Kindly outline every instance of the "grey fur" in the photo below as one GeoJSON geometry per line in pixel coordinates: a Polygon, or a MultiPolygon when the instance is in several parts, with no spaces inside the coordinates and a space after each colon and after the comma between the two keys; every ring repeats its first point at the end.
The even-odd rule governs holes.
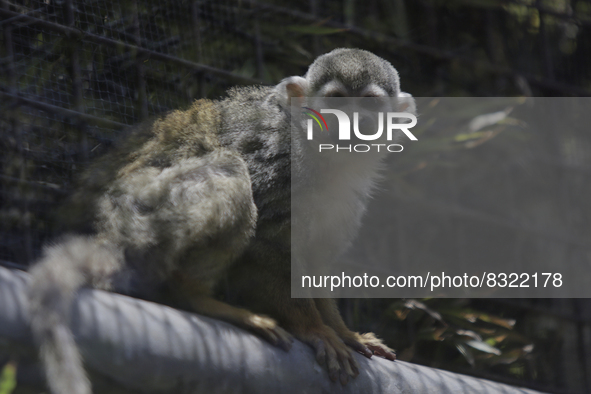
{"type": "Polygon", "coordinates": [[[400,92],[400,85],[398,73],[394,67],[387,61],[365,50],[355,50],[353,57],[350,49],[339,48],[334,50],[328,54],[318,57],[310,67],[306,75],[306,79],[309,83],[311,91],[315,92],[331,80],[336,79],[353,90],[357,91],[366,86],[370,81],[385,89],[389,97],[397,97],[400,92]]]}
{"type": "Polygon", "coordinates": [[[92,217],[93,235],[71,235],[46,248],[40,261],[31,271],[32,279],[29,293],[32,330],[40,346],[50,388],[54,394],[90,394],[91,390],[69,324],[71,303],[78,289],[85,286],[126,293],[160,301],[172,295],[178,304],[249,329],[284,349],[289,349],[291,338],[279,325],[315,349],[319,362],[326,364],[331,378],[344,382],[357,374],[357,365],[344,343],[369,356],[368,348],[387,356],[389,349],[372,335],[361,336],[346,329],[332,300],[290,299],[291,189],[292,165],[295,173],[294,185],[321,190],[306,200],[316,214],[305,224],[313,234],[326,233],[326,227],[338,226],[331,239],[318,238],[313,242],[327,242],[326,251],[345,250],[358,228],[368,194],[377,175],[378,164],[372,161],[352,172],[332,167],[329,173],[320,171],[301,140],[303,133],[291,135],[289,98],[299,92],[311,97],[328,82],[337,80],[351,89],[352,95],[372,82],[395,98],[400,94],[398,74],[388,62],[366,51],[339,49],[317,59],[304,77],[290,77],[275,87],[247,87],[231,89],[227,98],[220,101],[199,100],[185,111],[175,111],[152,123],[142,125],[117,149],[86,172],[81,187],[71,202],[71,213],[85,221],[92,217]],[[209,297],[224,274],[228,276],[231,289],[253,312],[229,306],[209,297]],[[318,197],[330,193],[328,202],[318,197]],[[345,204],[336,204],[330,199],[343,200],[345,204]],[[252,312],[267,313],[272,319],[252,312]]]}

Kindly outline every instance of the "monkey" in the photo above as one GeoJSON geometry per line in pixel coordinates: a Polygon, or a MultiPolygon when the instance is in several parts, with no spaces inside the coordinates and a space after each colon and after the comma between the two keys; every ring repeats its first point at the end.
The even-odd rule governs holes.
{"type": "Polygon", "coordinates": [[[304,199],[304,203],[314,207],[314,218],[304,223],[313,235],[330,229],[334,235],[325,250],[342,252],[350,245],[359,226],[373,183],[378,178],[379,166],[376,161],[360,167],[354,177],[344,178],[336,167],[326,173],[314,167],[301,133],[292,131],[290,108],[292,101],[303,103],[308,97],[399,97],[399,110],[415,111],[412,96],[401,91],[398,73],[390,63],[368,51],[356,49],[337,49],[316,58],[304,76],[288,77],[275,86],[233,87],[226,97],[218,100],[197,99],[188,109],[174,111],[151,122],[141,124],[117,147],[83,173],[80,187],[71,200],[72,212],[91,224],[91,232],[70,234],[45,247],[39,260],[32,268],[28,294],[32,332],[38,344],[49,387],[53,394],[91,394],[91,388],[69,324],[71,305],[81,287],[101,289],[161,302],[171,299],[190,311],[225,321],[254,333],[287,352],[296,338],[313,348],[317,362],[325,367],[331,380],[345,384],[360,373],[353,351],[370,358],[374,354],[394,361],[395,353],[372,333],[360,334],[347,329],[334,299],[290,298],[291,192],[338,182],[339,197],[347,204],[328,204],[315,197],[304,199]],[[213,297],[214,291],[224,277],[242,305],[235,306],[213,297]]]}

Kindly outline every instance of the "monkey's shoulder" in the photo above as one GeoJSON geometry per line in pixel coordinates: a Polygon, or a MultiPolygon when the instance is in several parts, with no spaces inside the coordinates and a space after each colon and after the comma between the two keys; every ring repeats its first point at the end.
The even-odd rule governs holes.
{"type": "Polygon", "coordinates": [[[216,101],[204,99],[197,100],[187,109],[173,111],[150,123],[138,126],[125,143],[117,161],[123,160],[122,172],[124,172],[147,166],[154,167],[167,167],[176,163],[182,159],[201,156],[223,146],[240,151],[236,144],[228,143],[227,140],[252,140],[254,135],[269,128],[264,124],[277,119],[275,106],[268,103],[272,88],[261,86],[248,86],[229,89],[227,97],[216,101]]]}
{"type": "Polygon", "coordinates": [[[290,124],[289,109],[285,109],[281,104],[277,93],[273,87],[258,86],[232,88],[228,92],[228,97],[219,102],[219,108],[222,115],[219,138],[222,145],[238,152],[245,156],[273,156],[282,151],[289,152],[290,138],[290,124]]]}
{"type": "Polygon", "coordinates": [[[273,87],[269,86],[257,85],[253,85],[249,86],[236,86],[228,89],[227,94],[227,99],[231,102],[241,103],[252,102],[258,102],[265,101],[273,90],[273,87]]]}

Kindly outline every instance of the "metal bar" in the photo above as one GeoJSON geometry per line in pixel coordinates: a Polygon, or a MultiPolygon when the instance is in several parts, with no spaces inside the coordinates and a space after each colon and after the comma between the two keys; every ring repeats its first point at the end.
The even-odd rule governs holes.
{"type": "Polygon", "coordinates": [[[59,188],[59,186],[46,184],[35,181],[24,180],[24,179],[8,176],[0,174],[0,179],[12,183],[23,184],[48,191],[54,192],[59,194],[66,195],[67,191],[63,189],[59,188]]]}
{"type": "MultiPolygon", "coordinates": [[[[16,93],[17,81],[15,73],[14,56],[14,49],[12,39],[12,31],[13,27],[10,25],[3,26],[4,43],[6,50],[7,56],[2,60],[5,60],[7,64],[8,83],[8,87],[11,93],[16,93]]],[[[0,8],[0,11],[9,11],[9,5],[4,2],[0,8]]]]}
{"type": "Polygon", "coordinates": [[[259,20],[255,12],[254,17],[254,32],[255,30],[254,39],[254,43],[256,54],[256,63],[257,77],[262,80],[264,76],[264,58],[261,37],[259,20]]]}
{"type": "MultiPolygon", "coordinates": [[[[6,24],[3,29],[4,40],[7,56],[8,89],[10,93],[16,94],[18,88],[14,57],[14,46],[12,34],[13,26],[10,24],[6,24]]],[[[22,216],[21,224],[23,228],[24,248],[24,257],[26,262],[30,262],[33,257],[33,235],[29,211],[29,204],[26,198],[21,198],[17,205],[22,211],[22,216]]],[[[21,123],[18,117],[10,111],[7,117],[12,132],[12,136],[16,141],[17,150],[20,154],[24,151],[23,134],[21,131],[21,123]]],[[[26,181],[27,173],[27,161],[21,160],[19,165],[19,181],[26,181]]],[[[9,3],[3,2],[0,11],[9,11],[9,3]]],[[[21,197],[23,192],[19,187],[18,195],[21,197]]]]}
{"type": "MultiPolygon", "coordinates": [[[[196,0],[191,3],[191,14],[193,25],[193,38],[196,44],[196,48],[198,56],[198,61],[203,61],[203,52],[201,34],[201,21],[199,13],[199,7],[201,3],[201,0],[196,0]]],[[[203,72],[198,72],[195,76],[198,82],[198,97],[202,98],[206,96],[206,85],[207,81],[203,72]]]]}
{"type": "Polygon", "coordinates": [[[71,117],[83,119],[98,125],[102,125],[116,129],[121,129],[130,127],[130,125],[121,123],[92,115],[83,113],[49,104],[15,94],[6,93],[0,91],[0,99],[15,100],[23,104],[45,111],[52,113],[58,113],[67,117],[71,117]]]}
{"type": "MultiPolygon", "coordinates": [[[[85,108],[83,100],[83,89],[79,59],[80,55],[79,41],[72,39],[70,39],[68,51],[70,56],[70,76],[72,83],[72,91],[74,102],[74,110],[80,113],[85,113],[85,108]]],[[[86,132],[86,123],[83,118],[77,118],[76,127],[82,131],[79,136],[80,140],[80,147],[79,149],[85,162],[89,160],[88,138],[86,132]]],[[[64,12],[67,25],[73,29],[75,26],[75,22],[74,5],[72,0],[66,0],[64,12]]]]}
{"type": "MultiPolygon", "coordinates": [[[[554,79],[554,70],[551,51],[550,50],[550,46],[548,38],[548,31],[544,17],[544,15],[539,15],[539,36],[541,51],[541,57],[543,61],[545,78],[554,79]]],[[[539,7],[541,4],[541,0],[536,0],[535,5],[539,7]]]]}
{"type": "MultiPolygon", "coordinates": [[[[0,26],[11,23],[25,17],[29,15],[35,14],[37,13],[45,10],[45,6],[40,8],[36,9],[23,14],[20,14],[17,16],[0,21],[0,26]]],[[[5,4],[8,10],[8,5],[6,2],[5,4]]]]}
{"type": "Polygon", "coordinates": [[[191,13],[193,25],[193,34],[197,51],[199,61],[203,60],[202,46],[201,39],[201,24],[200,20],[199,11],[200,0],[196,0],[191,3],[191,13]]]}
{"type": "MultiPolygon", "coordinates": [[[[148,115],[148,104],[146,90],[146,83],[143,62],[143,58],[139,53],[135,53],[136,82],[137,98],[136,106],[138,110],[140,119],[143,120],[147,119],[148,115]]],[[[132,24],[133,28],[133,36],[136,45],[141,45],[141,39],[140,18],[137,0],[133,0],[131,4],[133,16],[133,20],[132,24]]]]}
{"type": "MultiPolygon", "coordinates": [[[[146,55],[150,58],[175,63],[195,70],[209,73],[217,76],[244,83],[255,84],[263,83],[260,80],[235,74],[234,73],[183,59],[137,46],[113,39],[83,31],[79,29],[65,26],[52,22],[33,17],[26,16],[25,19],[33,24],[58,32],[75,39],[122,48],[146,55]]],[[[21,15],[20,13],[4,9],[0,9],[0,14],[10,17],[21,15]]]]}

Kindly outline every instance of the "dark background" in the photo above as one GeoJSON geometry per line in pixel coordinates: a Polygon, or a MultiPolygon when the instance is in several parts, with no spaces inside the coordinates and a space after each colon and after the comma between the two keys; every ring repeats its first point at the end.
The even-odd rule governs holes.
{"type": "MultiPolygon", "coordinates": [[[[0,1],[0,258],[5,264],[27,265],[37,256],[43,243],[56,234],[60,220],[55,209],[73,189],[75,177],[92,159],[104,153],[129,126],[160,113],[187,106],[194,98],[219,98],[230,85],[259,83],[273,84],[290,75],[302,75],[315,57],[337,47],[365,48],[390,61],[401,73],[402,89],[418,96],[589,96],[591,91],[591,0],[426,0],[192,1],[140,1],[75,0],[0,1]]],[[[484,299],[342,300],[345,318],[356,330],[377,332],[396,348],[401,359],[558,393],[591,393],[591,303],[585,299],[484,299]]],[[[453,131],[440,135],[426,135],[422,146],[429,147],[407,156],[392,176],[401,191],[407,185],[437,185],[428,190],[414,189],[448,219],[486,220],[496,216],[471,200],[449,168],[457,168],[474,179],[489,180],[504,198],[521,190],[505,176],[520,168],[523,149],[514,151],[515,135],[493,132],[468,141],[454,139],[453,131]],[[489,173],[481,158],[490,156],[505,165],[502,173],[489,173]]],[[[589,219],[591,161],[588,140],[565,140],[557,132],[555,150],[533,151],[541,172],[549,175],[541,190],[525,191],[520,200],[542,214],[562,204],[569,219],[549,217],[543,224],[548,231],[536,241],[556,245],[556,259],[580,259],[582,275],[589,275],[591,255],[590,234],[581,234],[576,225],[589,219]]],[[[505,218],[512,231],[536,238],[517,216],[505,218]]],[[[426,248],[438,234],[413,226],[426,248]]],[[[472,240],[463,245],[450,243],[454,250],[470,249],[472,240]]],[[[526,138],[519,147],[529,146],[526,138]]]]}

